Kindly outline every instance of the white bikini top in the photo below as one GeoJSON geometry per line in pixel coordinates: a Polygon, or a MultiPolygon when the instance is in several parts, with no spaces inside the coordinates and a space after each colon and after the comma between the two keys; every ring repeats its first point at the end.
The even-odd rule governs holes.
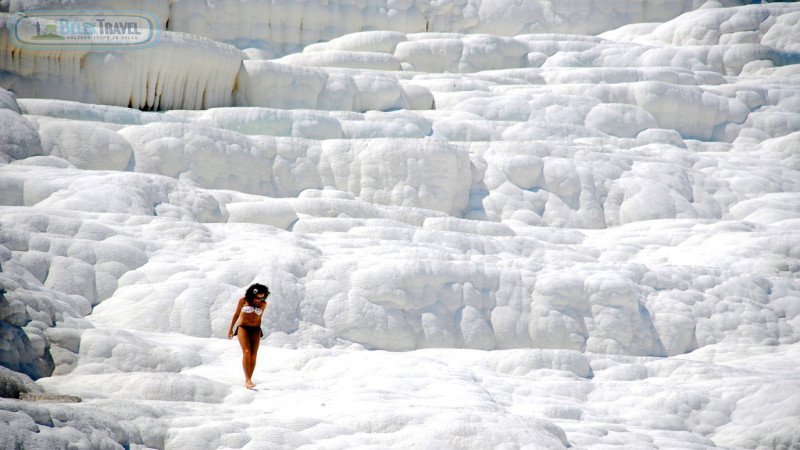
{"type": "Polygon", "coordinates": [[[254,313],[260,316],[263,312],[262,308],[258,307],[254,307],[249,305],[246,305],[241,308],[241,312],[244,313],[254,313]]]}

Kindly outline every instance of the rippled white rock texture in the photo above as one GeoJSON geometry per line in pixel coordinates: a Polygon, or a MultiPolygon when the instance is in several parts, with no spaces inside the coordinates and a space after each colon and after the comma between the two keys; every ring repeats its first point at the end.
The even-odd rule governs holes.
{"type": "MultiPolygon", "coordinates": [[[[13,448],[409,448],[800,448],[800,83],[800,4],[686,0],[533,0],[241,1],[147,0],[136,5],[158,16],[164,29],[158,45],[143,51],[35,51],[12,47],[6,27],[0,28],[0,173],[0,387],[5,398],[31,392],[80,396],[81,404],[0,399],[0,442],[13,448]],[[275,297],[266,314],[255,391],[243,389],[239,346],[224,338],[235,302],[247,284],[268,283],[275,297]]],[[[14,12],[39,9],[131,9],[127,1],[0,0],[4,21],[14,12]]]]}

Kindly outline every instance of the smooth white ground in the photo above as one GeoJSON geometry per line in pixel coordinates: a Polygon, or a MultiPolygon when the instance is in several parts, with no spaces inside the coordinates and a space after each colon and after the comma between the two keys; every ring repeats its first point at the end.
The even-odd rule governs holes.
{"type": "MultiPolygon", "coordinates": [[[[483,448],[796,448],[800,442],[800,170],[800,5],[734,6],[735,2],[648,2],[647,15],[639,2],[572,1],[569,20],[550,2],[526,2],[526,17],[511,3],[483,1],[458,6],[392,0],[389,10],[357,5],[260,2],[247,15],[237,2],[149,2],[143,6],[171,23],[161,45],[145,52],[14,53],[0,28],[0,281],[7,294],[0,310],[3,363],[28,373],[45,370],[51,353],[54,374],[35,383],[47,392],[82,396],[85,402],[69,406],[0,399],[0,437],[22,447],[143,448],[341,448],[364,447],[483,448]],[[236,299],[255,281],[268,283],[273,293],[252,392],[243,388],[238,343],[224,339],[236,299]],[[269,45],[259,20],[269,12],[286,20],[269,45]],[[234,30],[242,35],[222,39],[219,30],[234,30]]],[[[63,5],[24,1],[10,3],[9,10],[63,5]]]]}

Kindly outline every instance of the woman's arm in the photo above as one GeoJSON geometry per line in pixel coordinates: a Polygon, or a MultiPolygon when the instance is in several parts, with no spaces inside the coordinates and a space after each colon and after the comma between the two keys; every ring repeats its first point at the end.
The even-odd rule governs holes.
{"type": "Polygon", "coordinates": [[[242,307],[245,301],[245,298],[241,298],[238,303],[235,309],[234,313],[228,332],[228,337],[229,339],[233,337],[233,328],[237,321],[239,317],[241,310],[242,307]]]}

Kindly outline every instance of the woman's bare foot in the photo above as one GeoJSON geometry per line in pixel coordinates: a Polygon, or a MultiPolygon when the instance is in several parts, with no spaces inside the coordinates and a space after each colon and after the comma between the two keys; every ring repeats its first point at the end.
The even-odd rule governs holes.
{"type": "Polygon", "coordinates": [[[246,388],[248,389],[252,389],[256,386],[255,385],[251,380],[246,380],[245,385],[246,388]]]}

